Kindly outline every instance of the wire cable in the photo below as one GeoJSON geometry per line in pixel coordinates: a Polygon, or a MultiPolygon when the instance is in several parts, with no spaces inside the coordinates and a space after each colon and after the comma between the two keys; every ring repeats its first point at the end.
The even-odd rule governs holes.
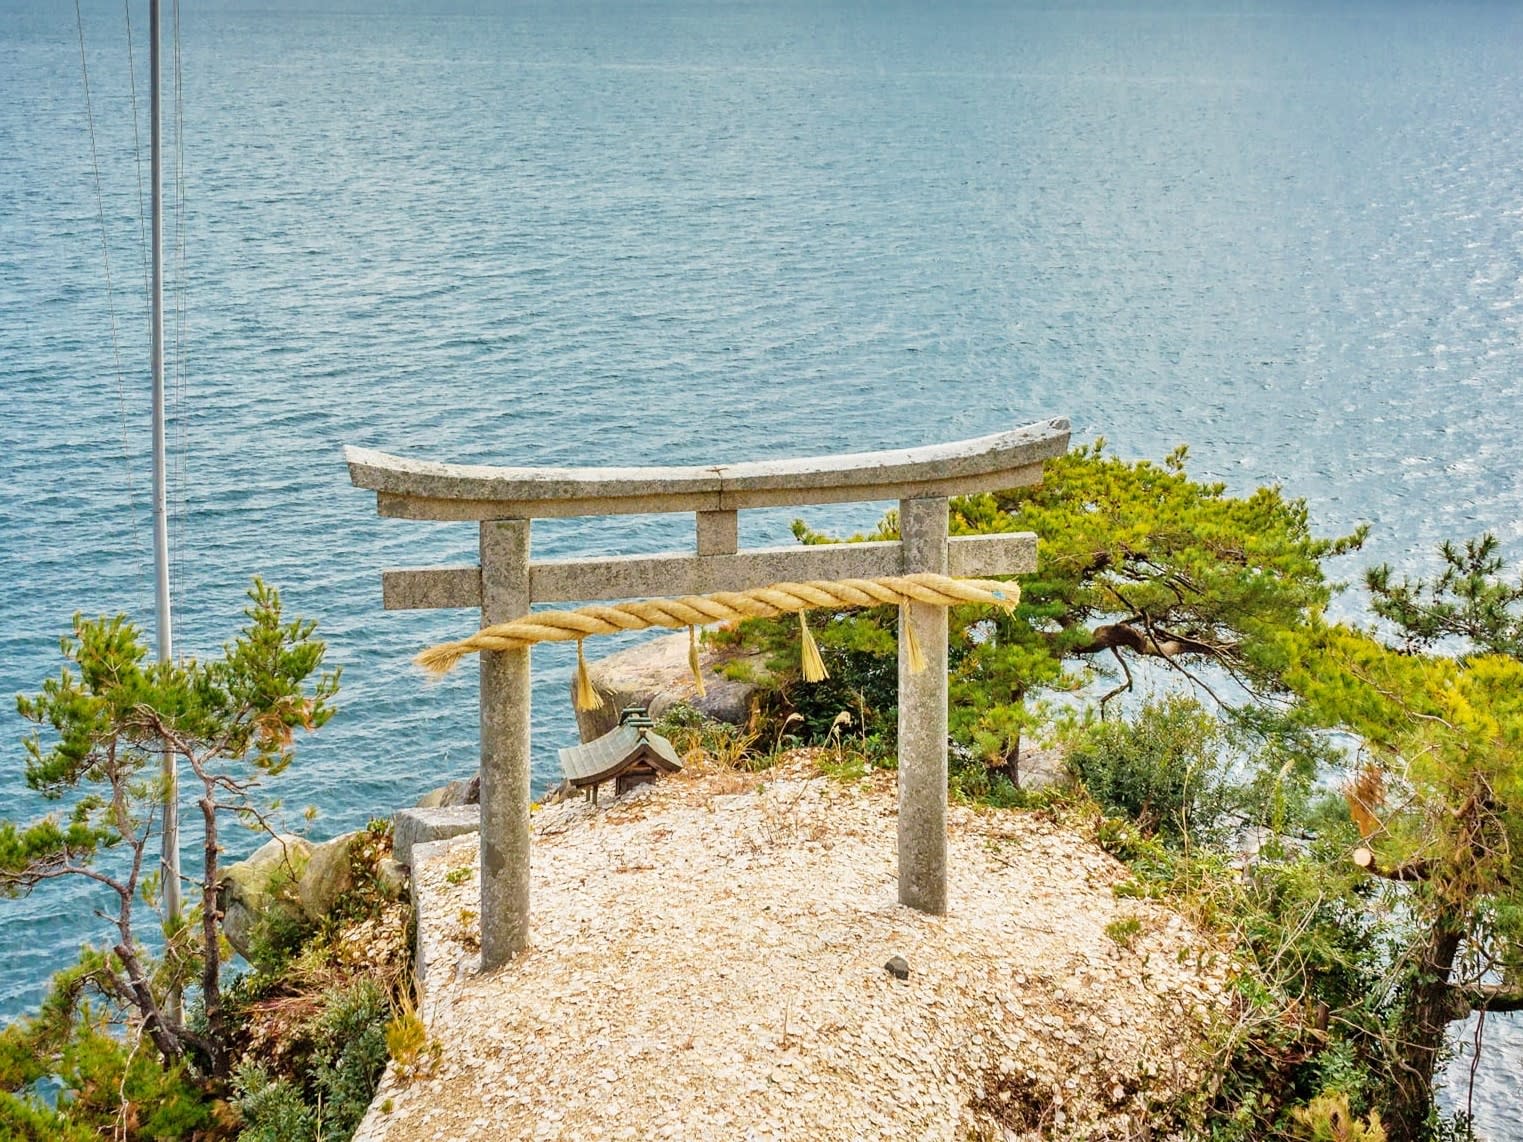
{"type": "Polygon", "coordinates": [[[175,443],[171,459],[170,534],[171,595],[178,610],[184,566],[186,507],[186,465],[187,443],[184,355],[188,324],[185,225],[184,107],[181,56],[180,2],[172,0],[172,23],[174,86],[175,160],[175,205],[174,352],[172,425],[175,443]]]}
{"type": "MultiPolygon", "coordinates": [[[[109,238],[104,209],[104,200],[88,70],[87,56],[80,0],[75,0],[76,21],[95,191],[104,265],[104,276],[113,360],[116,372],[118,404],[129,518],[137,520],[136,500],[132,475],[132,459],[128,421],[125,374],[123,366],[110,263],[109,238]]],[[[135,525],[130,529],[138,556],[138,574],[145,586],[149,580],[141,528],[135,525]]]]}
{"type": "MultiPolygon", "coordinates": [[[[136,170],[138,219],[145,309],[150,305],[148,301],[150,290],[149,242],[146,230],[146,215],[142,157],[143,149],[141,139],[136,84],[136,69],[130,0],[124,0],[124,14],[127,38],[129,89],[134,142],[133,149],[136,170]]],[[[150,343],[152,335],[150,325],[149,330],[150,343]]]]}

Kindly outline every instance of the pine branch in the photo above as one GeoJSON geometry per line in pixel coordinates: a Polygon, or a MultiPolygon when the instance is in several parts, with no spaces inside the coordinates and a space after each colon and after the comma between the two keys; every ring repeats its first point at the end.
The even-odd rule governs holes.
{"type": "Polygon", "coordinates": [[[1502,1013],[1523,1011],[1523,985],[1488,984],[1483,983],[1455,987],[1456,996],[1472,1010],[1502,1013]]]}
{"type": "Polygon", "coordinates": [[[1353,851],[1351,858],[1356,865],[1371,875],[1394,881],[1407,882],[1419,882],[1427,880],[1432,872],[1430,862],[1423,860],[1408,861],[1394,866],[1382,865],[1373,850],[1361,845],[1353,851]]]}

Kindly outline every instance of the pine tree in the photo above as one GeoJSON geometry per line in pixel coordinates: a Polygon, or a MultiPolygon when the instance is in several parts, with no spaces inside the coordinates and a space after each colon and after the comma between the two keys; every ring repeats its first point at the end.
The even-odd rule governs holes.
{"type": "Polygon", "coordinates": [[[169,1069],[185,1063],[206,1076],[225,1075],[227,1035],[221,999],[222,954],[219,934],[220,829],[227,817],[263,824],[260,779],[280,773],[293,759],[295,730],[314,730],[330,718],[339,672],[320,670],[326,647],[313,637],[314,623],[283,619],[279,593],[256,579],[249,593],[248,623],[217,659],[150,663],[142,632],[124,617],[74,620],[72,633],[60,642],[66,666],[34,696],[18,696],[18,712],[39,727],[26,741],[26,781],[31,788],[70,807],[26,824],[0,822],[0,893],[21,896],[59,878],[84,878],[105,888],[113,901],[109,941],[103,951],[87,951],[77,986],[93,988],[110,1006],[130,1012],[169,1069]],[[154,864],[165,786],[160,763],[165,747],[177,753],[205,832],[201,865],[193,883],[200,902],[177,924],[157,915],[161,885],[154,864]],[[189,982],[199,989],[202,1023],[173,1015],[164,997],[189,982]],[[141,906],[148,906],[165,929],[163,957],[151,955],[140,936],[141,906]]]}

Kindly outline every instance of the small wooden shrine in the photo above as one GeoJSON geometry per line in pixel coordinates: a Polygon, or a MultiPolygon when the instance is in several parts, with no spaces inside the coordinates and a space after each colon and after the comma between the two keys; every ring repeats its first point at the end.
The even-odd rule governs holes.
{"type": "Polygon", "coordinates": [[[653,722],[642,707],[632,707],[623,711],[619,726],[598,738],[585,744],[559,749],[559,755],[564,777],[573,788],[587,790],[592,801],[596,805],[599,785],[614,780],[616,797],[637,786],[652,782],[663,775],[680,771],[682,766],[676,751],[667,739],[653,731],[653,722]]]}

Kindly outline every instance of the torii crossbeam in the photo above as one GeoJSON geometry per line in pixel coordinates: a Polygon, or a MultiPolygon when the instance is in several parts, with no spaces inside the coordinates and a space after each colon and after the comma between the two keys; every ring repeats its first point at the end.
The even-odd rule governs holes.
{"type": "MultiPolygon", "coordinates": [[[[506,468],[410,460],[352,446],[344,450],[353,484],[376,492],[380,515],[409,519],[478,521],[480,565],[382,572],[385,609],[479,607],[483,627],[520,618],[534,603],[602,600],[748,590],[781,580],[830,580],[933,572],[959,577],[982,577],[1035,571],[1036,537],[1028,532],[948,539],[948,497],[1038,483],[1043,461],[1067,451],[1068,420],[1054,419],[995,435],[914,449],[699,467],[643,468],[506,468]],[[570,560],[533,560],[529,549],[532,518],[696,512],[697,553],[570,560]],[[900,507],[900,541],[739,550],[737,512],[742,509],[898,499],[900,507]]],[[[523,950],[528,937],[530,829],[530,649],[483,653],[480,682],[482,967],[495,968],[523,950]]],[[[927,668],[912,674],[901,639],[899,661],[898,861],[900,903],[934,914],[946,912],[947,617],[945,608],[914,602],[901,608],[901,623],[912,624],[927,668]]]]}

